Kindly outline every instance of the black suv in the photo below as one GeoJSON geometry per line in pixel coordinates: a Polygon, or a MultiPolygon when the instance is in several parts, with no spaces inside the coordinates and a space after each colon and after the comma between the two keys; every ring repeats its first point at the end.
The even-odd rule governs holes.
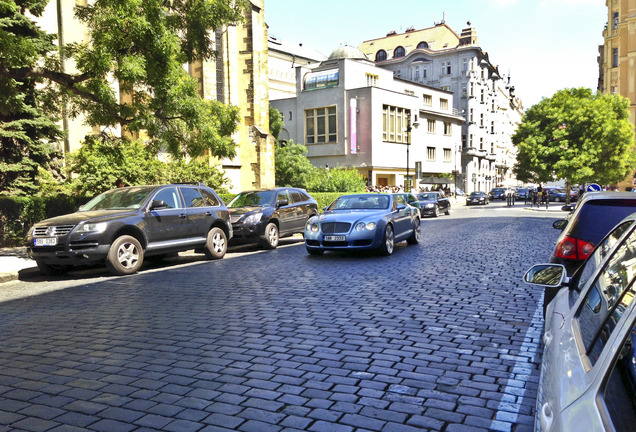
{"type": "Polygon", "coordinates": [[[287,187],[282,188],[255,190],[242,192],[229,202],[228,207],[231,214],[234,235],[233,242],[258,242],[268,249],[273,249],[278,246],[279,238],[292,235],[296,233],[303,233],[307,220],[311,217],[318,214],[317,202],[307,192],[302,189],[287,187]]]}
{"type": "Polygon", "coordinates": [[[158,186],[138,186],[114,189],[98,195],[74,213],[43,220],[32,227],[27,234],[26,245],[28,253],[36,262],[41,271],[46,274],[62,274],[74,265],[96,264],[104,262],[113,274],[122,275],[135,273],[141,266],[145,256],[158,256],[193,249],[205,253],[209,259],[220,259],[226,254],[228,240],[232,237],[232,229],[227,208],[213,190],[203,185],[192,185],[178,184],[158,186]]]}

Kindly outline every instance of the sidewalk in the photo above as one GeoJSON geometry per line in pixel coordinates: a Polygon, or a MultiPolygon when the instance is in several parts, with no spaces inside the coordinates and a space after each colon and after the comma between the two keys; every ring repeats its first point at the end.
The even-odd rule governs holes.
{"type": "Polygon", "coordinates": [[[32,269],[37,271],[37,266],[34,260],[29,258],[24,247],[17,247],[13,248],[0,248],[0,283],[16,280],[19,278],[20,271],[27,270],[31,271],[32,269]]]}

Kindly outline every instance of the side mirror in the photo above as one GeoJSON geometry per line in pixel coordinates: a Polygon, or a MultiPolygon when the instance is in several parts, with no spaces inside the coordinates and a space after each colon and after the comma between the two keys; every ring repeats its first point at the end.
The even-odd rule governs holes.
{"type": "Polygon", "coordinates": [[[286,199],[282,199],[277,203],[277,207],[281,207],[289,205],[289,201],[286,199]]]}
{"type": "Polygon", "coordinates": [[[531,267],[526,273],[523,278],[524,282],[531,285],[537,285],[547,287],[560,287],[569,282],[569,278],[567,276],[567,272],[564,266],[560,264],[538,264],[531,267]]]}
{"type": "Polygon", "coordinates": [[[568,221],[564,219],[561,219],[556,221],[552,224],[553,228],[557,229],[562,230],[567,226],[568,222],[568,221]]]}
{"type": "Polygon", "coordinates": [[[166,203],[162,200],[153,200],[150,207],[150,210],[153,210],[164,209],[168,207],[166,203]]]}
{"type": "Polygon", "coordinates": [[[402,204],[397,204],[396,209],[398,211],[400,211],[406,208],[406,205],[402,204]]]}
{"type": "Polygon", "coordinates": [[[572,205],[568,205],[562,206],[561,210],[570,212],[574,210],[574,205],[570,204],[572,205]]]}

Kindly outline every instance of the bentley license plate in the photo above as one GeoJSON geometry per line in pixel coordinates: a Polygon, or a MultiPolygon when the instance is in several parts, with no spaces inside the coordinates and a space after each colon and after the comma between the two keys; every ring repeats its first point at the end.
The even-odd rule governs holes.
{"type": "Polygon", "coordinates": [[[38,238],[34,239],[34,246],[54,246],[57,244],[57,240],[56,236],[51,238],[38,238]]]}
{"type": "Polygon", "coordinates": [[[326,241],[345,241],[346,239],[347,238],[343,235],[326,235],[323,240],[326,241]]]}

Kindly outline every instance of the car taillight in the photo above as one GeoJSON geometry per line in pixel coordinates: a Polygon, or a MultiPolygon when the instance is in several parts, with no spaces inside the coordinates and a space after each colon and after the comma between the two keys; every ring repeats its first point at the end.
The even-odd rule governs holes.
{"type": "Polygon", "coordinates": [[[566,236],[557,246],[555,253],[555,256],[559,258],[583,260],[587,258],[591,254],[594,249],[594,245],[592,243],[566,236]]]}

